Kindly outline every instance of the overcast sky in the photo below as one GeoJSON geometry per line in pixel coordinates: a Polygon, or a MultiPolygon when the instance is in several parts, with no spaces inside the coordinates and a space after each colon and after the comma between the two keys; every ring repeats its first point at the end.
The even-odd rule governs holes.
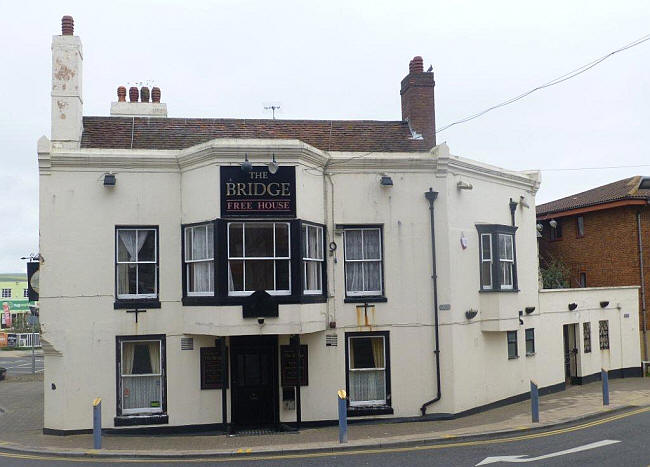
{"type": "MultiPolygon", "coordinates": [[[[137,1],[96,1],[16,2],[0,0],[0,61],[2,72],[0,80],[0,171],[2,230],[0,234],[0,272],[25,271],[20,257],[38,251],[38,181],[36,143],[40,135],[50,136],[51,35],[60,34],[60,17],[71,14],[84,48],[83,93],[85,115],[108,115],[117,87],[147,80],[160,87],[171,117],[271,118],[263,104],[277,101],[281,106],[279,118],[401,120],[399,86],[412,56],[422,55],[426,68],[432,63],[435,72],[436,114],[439,127],[508,99],[574,69],[650,33],[650,7],[647,1],[404,1],[137,1]]],[[[612,57],[578,77],[439,134],[438,142],[447,141],[452,153],[511,169],[557,169],[650,164],[650,41],[612,57]]],[[[650,175],[650,166],[615,169],[568,171],[545,170],[537,204],[634,175],[650,175]]]]}

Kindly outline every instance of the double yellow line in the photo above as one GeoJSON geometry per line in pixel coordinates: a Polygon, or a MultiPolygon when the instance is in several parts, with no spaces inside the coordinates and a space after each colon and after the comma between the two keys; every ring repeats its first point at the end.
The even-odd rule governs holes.
{"type": "MultiPolygon", "coordinates": [[[[169,463],[222,462],[269,460],[311,458],[334,456],[343,456],[386,453],[391,453],[475,446],[514,442],[563,434],[581,430],[650,411],[649,406],[570,427],[531,434],[481,440],[403,447],[331,451],[299,454],[267,455],[246,455],[251,449],[240,449],[241,455],[226,457],[197,457],[189,458],[177,457],[148,459],[136,458],[103,458],[35,455],[4,452],[0,452],[0,457],[21,459],[63,461],[71,462],[124,463],[169,463]]],[[[92,455],[101,453],[101,451],[90,451],[86,453],[92,455]]]]}

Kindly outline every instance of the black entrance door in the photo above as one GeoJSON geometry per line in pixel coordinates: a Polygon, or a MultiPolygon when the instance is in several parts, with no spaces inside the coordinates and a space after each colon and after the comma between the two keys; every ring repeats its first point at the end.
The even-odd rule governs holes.
{"type": "Polygon", "coordinates": [[[277,425],[279,421],[278,417],[277,346],[277,336],[237,336],[231,338],[231,358],[232,406],[232,422],[235,427],[268,427],[277,425]]]}

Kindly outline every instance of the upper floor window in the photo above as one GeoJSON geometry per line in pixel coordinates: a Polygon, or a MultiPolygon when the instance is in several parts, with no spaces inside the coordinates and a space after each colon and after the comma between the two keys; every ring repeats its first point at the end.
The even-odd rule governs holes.
{"type": "Polygon", "coordinates": [[[345,279],[347,296],[378,296],[383,294],[382,279],[382,254],[381,231],[379,227],[345,228],[344,233],[345,279]]]}
{"type": "Polygon", "coordinates": [[[8,288],[3,288],[2,291],[2,298],[11,298],[12,294],[12,289],[8,288]]]}
{"type": "Polygon", "coordinates": [[[303,271],[304,289],[304,294],[318,294],[322,293],[322,280],[324,255],[323,252],[323,228],[319,226],[315,226],[303,223],[302,228],[303,271]]]}
{"type": "Polygon", "coordinates": [[[240,295],[248,295],[258,290],[264,290],[273,295],[289,295],[291,291],[291,279],[290,230],[288,222],[232,222],[227,225],[228,245],[228,294],[232,296],[240,295]]]}
{"type": "Polygon", "coordinates": [[[481,290],[487,291],[508,290],[517,290],[517,284],[515,238],[516,227],[501,225],[476,225],[479,235],[480,278],[481,290]]]}
{"type": "Polygon", "coordinates": [[[157,228],[121,227],[116,229],[116,283],[117,299],[157,298],[158,284],[158,255],[157,228]]]}
{"type": "Polygon", "coordinates": [[[214,228],[212,223],[202,225],[185,227],[185,248],[186,286],[187,294],[191,296],[213,295],[214,291],[214,228]]]}
{"type": "Polygon", "coordinates": [[[549,222],[550,230],[550,240],[558,240],[562,238],[562,225],[561,221],[551,221],[555,223],[555,227],[550,223],[549,222]]]}
{"type": "Polygon", "coordinates": [[[583,237],[584,235],[584,217],[582,216],[577,216],[577,236],[579,237],[583,237]]]}

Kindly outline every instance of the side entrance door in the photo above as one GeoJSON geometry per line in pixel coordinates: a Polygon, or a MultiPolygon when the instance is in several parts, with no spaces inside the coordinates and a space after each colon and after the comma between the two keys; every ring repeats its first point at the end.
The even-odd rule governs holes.
{"type": "Polygon", "coordinates": [[[577,356],[578,352],[577,345],[577,324],[568,324],[563,326],[564,354],[565,380],[567,384],[575,384],[577,377],[577,356]]]}
{"type": "Polygon", "coordinates": [[[271,427],[279,424],[278,402],[278,389],[277,336],[232,336],[231,341],[232,423],[236,428],[250,428],[271,427]]]}

